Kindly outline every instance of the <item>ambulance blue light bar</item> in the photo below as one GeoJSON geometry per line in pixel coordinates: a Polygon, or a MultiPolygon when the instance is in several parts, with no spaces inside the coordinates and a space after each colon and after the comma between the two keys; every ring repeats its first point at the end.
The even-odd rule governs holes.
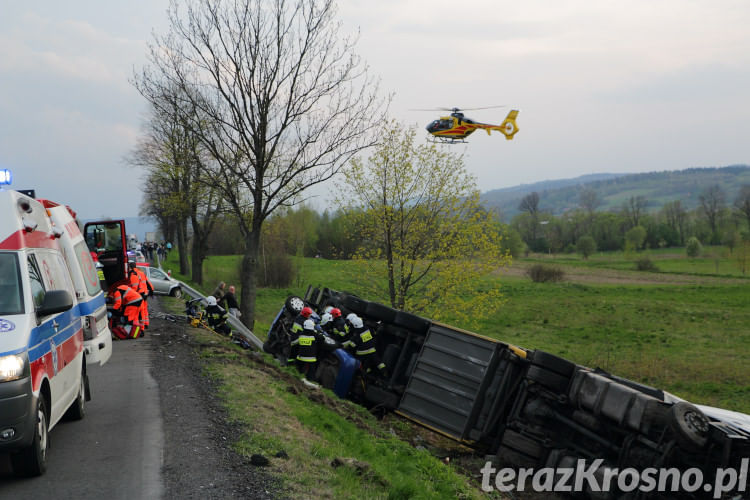
{"type": "Polygon", "coordinates": [[[0,185],[7,185],[11,184],[12,180],[12,173],[10,170],[6,169],[0,169],[0,185]]]}

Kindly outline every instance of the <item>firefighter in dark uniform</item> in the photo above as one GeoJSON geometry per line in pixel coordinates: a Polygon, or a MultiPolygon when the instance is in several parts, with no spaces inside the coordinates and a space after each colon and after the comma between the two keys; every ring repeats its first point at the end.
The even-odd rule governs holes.
{"type": "Polygon", "coordinates": [[[289,357],[288,355],[287,364],[295,363],[297,360],[298,344],[294,341],[304,329],[304,322],[309,319],[313,312],[312,308],[305,306],[294,319],[290,329],[291,339],[289,357]]]}
{"type": "Polygon", "coordinates": [[[347,339],[348,333],[348,329],[345,320],[342,316],[341,310],[334,307],[330,311],[332,318],[332,323],[331,327],[332,337],[340,343],[344,343],[347,339]]]}
{"type": "Polygon", "coordinates": [[[319,325],[322,331],[330,337],[335,338],[333,335],[333,320],[332,316],[329,312],[325,312],[321,317],[319,325]]]}
{"type": "Polygon", "coordinates": [[[364,324],[362,319],[353,313],[347,316],[347,321],[350,326],[349,337],[343,345],[354,350],[354,356],[361,362],[366,373],[370,373],[373,368],[377,368],[382,376],[386,376],[386,366],[380,359],[377,353],[373,336],[369,329],[364,324]]]}
{"type": "Polygon", "coordinates": [[[292,341],[292,347],[296,346],[296,363],[298,371],[308,380],[313,381],[317,362],[317,335],[315,322],[311,319],[306,319],[303,324],[303,328],[292,341]]]}

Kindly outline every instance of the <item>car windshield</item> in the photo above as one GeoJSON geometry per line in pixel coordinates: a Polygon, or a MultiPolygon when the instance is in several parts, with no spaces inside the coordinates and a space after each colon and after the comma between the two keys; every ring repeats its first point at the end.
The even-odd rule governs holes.
{"type": "Polygon", "coordinates": [[[17,255],[14,253],[0,252],[0,316],[6,315],[23,314],[23,298],[17,255]]]}

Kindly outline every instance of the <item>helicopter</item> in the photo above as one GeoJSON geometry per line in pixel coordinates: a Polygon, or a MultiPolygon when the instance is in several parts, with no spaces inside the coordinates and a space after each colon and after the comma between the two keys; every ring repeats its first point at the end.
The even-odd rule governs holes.
{"type": "Polygon", "coordinates": [[[514,135],[519,131],[515,120],[519,112],[518,110],[511,110],[508,114],[503,122],[499,125],[486,124],[477,122],[465,116],[462,111],[469,110],[488,109],[490,108],[468,108],[464,110],[455,108],[438,108],[438,110],[452,111],[449,116],[441,117],[427,125],[426,130],[440,142],[449,143],[465,143],[464,139],[478,129],[485,129],[489,136],[492,130],[501,132],[505,136],[507,140],[512,140],[514,135]]]}

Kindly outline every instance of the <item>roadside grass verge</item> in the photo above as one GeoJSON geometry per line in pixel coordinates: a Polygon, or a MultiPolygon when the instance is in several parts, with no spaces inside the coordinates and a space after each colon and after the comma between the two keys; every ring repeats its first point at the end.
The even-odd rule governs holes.
{"type": "MultiPolygon", "coordinates": [[[[603,283],[533,283],[527,277],[500,275],[486,280],[481,286],[500,286],[505,300],[498,313],[469,325],[444,317],[440,321],[530,349],[543,349],[589,367],[600,367],[615,374],[658,387],[694,402],[750,413],[750,282],[673,285],[616,285],[603,283]]],[[[339,290],[359,291],[353,262],[319,259],[296,259],[304,277],[296,286],[284,289],[258,289],[256,334],[263,339],[271,322],[288,295],[303,295],[308,284],[321,284],[339,290]]],[[[585,260],[572,256],[551,258],[536,256],[531,259],[519,259],[522,263],[539,262],[579,266],[588,270],[594,278],[599,270],[622,266],[632,270],[632,261],[626,260],[622,251],[585,260]]],[[[714,262],[711,258],[687,259],[678,255],[680,250],[651,251],[661,271],[673,264],[677,273],[700,277],[713,275],[714,262]]],[[[239,261],[237,256],[211,257],[206,268],[207,286],[204,290],[210,294],[218,280],[233,281],[213,274],[213,263],[239,261]]],[[[369,301],[383,298],[366,296],[369,301]]],[[[731,265],[731,257],[724,264],[731,265]]],[[[231,268],[230,264],[218,268],[231,268]]]]}
{"type": "Polygon", "coordinates": [[[277,366],[268,356],[243,350],[209,331],[187,327],[188,332],[196,344],[205,374],[219,383],[219,395],[228,410],[229,418],[246,430],[234,445],[237,452],[247,457],[260,453],[270,460],[269,472],[279,477],[291,498],[363,498],[382,499],[481,498],[485,496],[469,479],[431,455],[427,449],[419,449],[400,439],[388,421],[378,421],[363,408],[337,397],[327,390],[311,389],[302,384],[294,370],[277,366]],[[343,464],[334,468],[331,463],[337,458],[343,464]],[[276,456],[283,451],[287,458],[276,456]]]}

